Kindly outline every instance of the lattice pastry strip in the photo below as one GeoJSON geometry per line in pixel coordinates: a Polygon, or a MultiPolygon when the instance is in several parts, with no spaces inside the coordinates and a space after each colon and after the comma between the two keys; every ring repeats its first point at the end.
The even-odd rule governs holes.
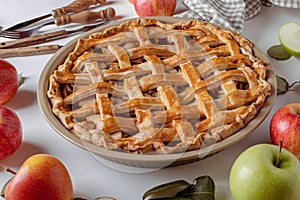
{"type": "Polygon", "coordinates": [[[255,117],[260,108],[264,105],[266,98],[270,95],[271,87],[267,80],[267,65],[255,55],[252,43],[240,35],[205,22],[194,20],[173,24],[163,23],[154,19],[139,19],[128,21],[100,32],[92,34],[87,39],[80,39],[74,49],[65,60],[50,77],[48,95],[55,114],[65,127],[84,140],[108,149],[137,153],[172,153],[193,150],[224,140],[243,128],[255,117]]]}

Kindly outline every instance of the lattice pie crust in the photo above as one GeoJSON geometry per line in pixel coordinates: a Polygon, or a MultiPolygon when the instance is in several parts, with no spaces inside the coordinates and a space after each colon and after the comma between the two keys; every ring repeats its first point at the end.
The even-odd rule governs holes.
{"type": "Polygon", "coordinates": [[[240,35],[205,22],[194,20],[172,24],[163,23],[154,19],[135,19],[109,28],[104,31],[91,34],[87,39],[79,39],[76,46],[66,59],[50,77],[48,95],[55,114],[66,128],[81,138],[92,143],[108,149],[136,153],[154,153],[159,154],[181,152],[198,149],[204,146],[210,145],[229,137],[247,125],[256,115],[259,110],[265,103],[266,97],[270,95],[271,86],[266,79],[268,65],[255,55],[252,43],[240,35]]]}

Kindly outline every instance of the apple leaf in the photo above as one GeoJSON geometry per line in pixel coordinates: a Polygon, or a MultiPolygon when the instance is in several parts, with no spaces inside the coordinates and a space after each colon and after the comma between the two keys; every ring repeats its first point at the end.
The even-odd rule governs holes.
{"type": "Polygon", "coordinates": [[[215,184],[213,180],[210,176],[203,176],[199,177],[194,180],[194,184],[189,185],[188,187],[183,190],[179,192],[178,192],[176,196],[183,197],[185,197],[191,200],[214,200],[215,198],[215,184]]]}
{"type": "Polygon", "coordinates": [[[275,46],[271,46],[267,51],[268,55],[275,59],[280,60],[285,60],[289,59],[292,55],[286,51],[282,45],[273,45],[275,46]]]}
{"type": "Polygon", "coordinates": [[[185,186],[185,187],[189,185],[189,183],[183,180],[179,180],[175,181],[159,185],[154,187],[149,190],[144,194],[142,199],[144,200],[145,199],[150,196],[155,194],[162,193],[168,190],[173,189],[180,187],[185,186]]]}
{"type": "Polygon", "coordinates": [[[286,81],[283,77],[276,75],[277,83],[277,94],[284,94],[289,91],[296,91],[298,90],[293,90],[291,89],[294,85],[299,84],[300,84],[300,81],[296,81],[290,85],[289,85],[288,81],[286,81]]]}
{"type": "Polygon", "coordinates": [[[181,180],[168,183],[157,186],[149,190],[144,194],[143,199],[147,198],[147,197],[160,192],[180,187],[184,186],[185,188],[176,193],[176,195],[174,196],[159,198],[152,198],[151,200],[183,200],[215,200],[215,184],[213,180],[210,176],[200,176],[194,180],[192,184],[190,184],[185,181],[181,180]]]}
{"type": "Polygon", "coordinates": [[[277,94],[283,94],[287,92],[289,88],[289,84],[283,77],[277,76],[276,75],[277,83],[277,94]]]}

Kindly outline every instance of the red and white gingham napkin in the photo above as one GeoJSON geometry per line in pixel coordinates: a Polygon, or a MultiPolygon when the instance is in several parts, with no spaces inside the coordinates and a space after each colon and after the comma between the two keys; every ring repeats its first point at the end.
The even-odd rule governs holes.
{"type": "Polygon", "coordinates": [[[270,6],[274,5],[283,7],[294,8],[300,8],[300,0],[182,0],[182,3],[190,9],[182,13],[175,15],[177,16],[198,19],[210,22],[215,24],[232,30],[236,32],[241,33],[243,28],[244,21],[249,19],[253,17],[259,13],[262,6],[270,6]]]}

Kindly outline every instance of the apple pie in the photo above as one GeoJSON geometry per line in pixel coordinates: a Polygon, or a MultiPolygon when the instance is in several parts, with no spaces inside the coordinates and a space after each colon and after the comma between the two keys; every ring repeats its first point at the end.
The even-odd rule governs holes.
{"type": "Polygon", "coordinates": [[[51,103],[53,112],[65,127],[83,140],[110,150],[122,151],[140,154],[160,154],[184,152],[199,149],[219,142],[235,134],[253,120],[271,92],[271,86],[267,79],[267,70],[271,67],[256,55],[251,42],[241,35],[214,25],[210,23],[197,20],[181,21],[174,23],[165,23],[151,17],[150,19],[136,19],[125,21],[118,25],[112,26],[102,31],[92,33],[86,38],[78,39],[77,43],[65,60],[50,76],[47,95],[51,103]]]}

